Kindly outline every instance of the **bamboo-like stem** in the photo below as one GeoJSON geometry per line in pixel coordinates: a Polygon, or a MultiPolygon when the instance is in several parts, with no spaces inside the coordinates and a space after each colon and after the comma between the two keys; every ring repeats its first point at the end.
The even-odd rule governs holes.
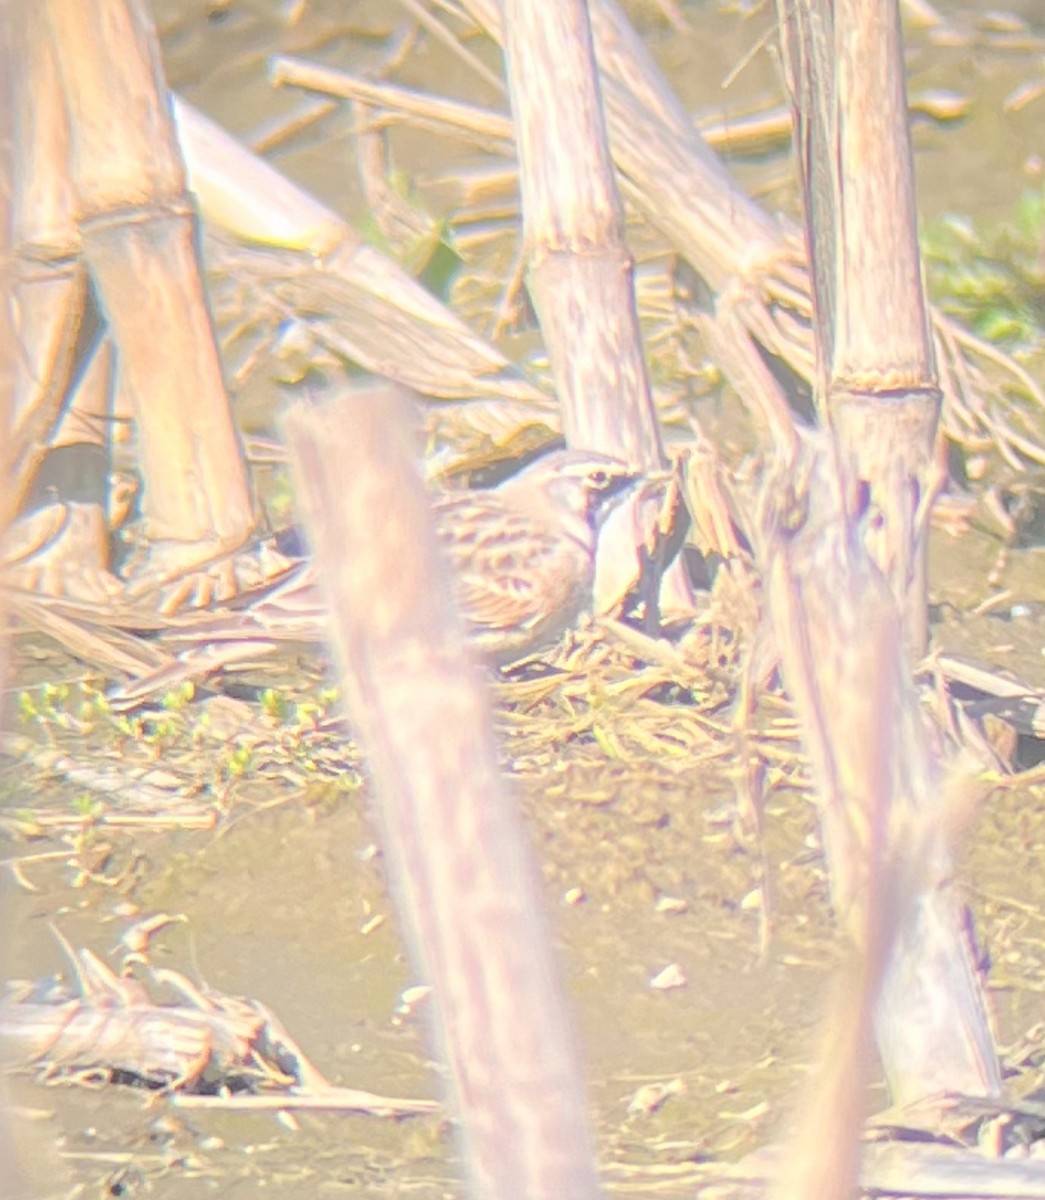
{"type": "MultiPolygon", "coordinates": [[[[0,562],[4,556],[8,532],[28,476],[25,455],[34,438],[27,441],[14,437],[19,406],[31,410],[40,397],[29,399],[33,394],[29,372],[41,365],[35,358],[26,363],[26,355],[41,348],[32,335],[25,344],[28,296],[23,281],[25,263],[15,242],[27,228],[20,221],[29,206],[18,188],[26,176],[29,155],[47,154],[47,147],[22,140],[33,106],[26,100],[30,82],[25,75],[34,58],[26,35],[34,7],[30,0],[16,0],[0,6],[0,562]],[[15,313],[21,308],[23,319],[19,329],[15,313]]],[[[0,1190],[6,1200],[28,1200],[43,1190],[66,1183],[55,1148],[20,1122],[12,1111],[6,1075],[0,1082],[0,1190]]],[[[0,585],[0,691],[6,692],[8,681],[8,599],[5,586],[0,585]]],[[[12,964],[8,962],[8,938],[0,949],[0,967],[8,979],[12,964]]],[[[11,929],[12,915],[5,911],[0,915],[5,931],[11,929]]],[[[62,309],[55,323],[60,326],[68,314],[62,309]]],[[[23,411],[22,432],[31,422],[23,411]]]]}
{"type": "MultiPolygon", "coordinates": [[[[825,433],[810,439],[794,461],[781,460],[765,487],[756,540],[769,612],[785,678],[801,721],[819,799],[835,904],[852,949],[834,990],[819,1063],[800,1112],[800,1137],[788,1151],[773,1195],[779,1200],[851,1197],[861,1156],[859,1140],[873,1026],[894,1099],[899,1104],[957,1089],[978,1096],[999,1094],[1000,1076],[982,1010],[982,994],[954,928],[960,905],[952,881],[951,846],[964,814],[950,811],[941,798],[941,768],[906,661],[902,616],[887,579],[871,560],[845,507],[843,482],[833,439],[825,433]],[[832,1137],[826,1145],[822,1134],[829,1123],[832,1137]]],[[[873,1189],[874,1167],[864,1174],[865,1186],[873,1189]]]]}
{"type": "MultiPolygon", "coordinates": [[[[813,767],[835,908],[844,922],[863,910],[874,863],[859,832],[867,805],[860,798],[883,790],[887,799],[890,849],[907,875],[905,906],[896,916],[896,940],[875,1016],[879,1050],[894,1102],[903,1104],[942,1091],[998,1096],[1001,1078],[984,1008],[983,994],[961,929],[963,908],[953,880],[950,820],[944,804],[942,771],[907,664],[889,661],[893,681],[883,695],[879,624],[884,613],[900,629],[898,610],[885,577],[872,562],[843,503],[843,484],[833,443],[819,437],[813,453],[789,463],[781,461],[766,489],[766,510],[760,521],[758,556],[784,678],[802,722],[804,742],[813,767]],[[911,870],[904,866],[905,839],[918,846],[911,870]]],[[[889,654],[902,656],[902,638],[898,632],[889,641],[889,654]]]]}
{"type": "Polygon", "coordinates": [[[632,260],[623,237],[621,212],[607,142],[585,0],[563,0],[551,7],[534,0],[507,0],[504,5],[505,49],[520,168],[524,235],[530,290],[536,304],[562,410],[564,431],[569,445],[613,454],[639,468],[655,469],[663,464],[663,453],[645,371],[634,297],[632,260]]]}
{"type": "Polygon", "coordinates": [[[20,67],[13,75],[10,89],[14,143],[12,212],[17,298],[19,352],[14,360],[16,373],[10,446],[11,498],[15,507],[31,483],[59,419],[60,408],[72,374],[86,304],[87,275],[80,257],[81,242],[75,219],[75,201],[68,178],[69,130],[53,46],[47,32],[46,15],[38,4],[18,3],[10,5],[10,33],[20,67]]]}
{"type": "MultiPolygon", "coordinates": [[[[738,274],[738,265],[771,259],[779,254],[781,226],[740,189],[721,162],[699,137],[686,112],[614,0],[594,0],[591,6],[592,31],[611,150],[621,172],[642,196],[641,207],[654,225],[663,230],[696,267],[714,291],[738,274]],[[673,229],[662,224],[665,212],[671,220],[677,210],[673,229]]],[[[492,0],[465,0],[465,7],[503,46],[504,30],[499,6],[492,0]]]]}
{"type": "MultiPolygon", "coordinates": [[[[788,549],[767,572],[766,589],[789,689],[795,699],[820,792],[824,838],[836,906],[844,915],[863,892],[864,864],[847,831],[862,775],[881,769],[866,759],[858,771],[849,763],[856,734],[844,722],[848,693],[860,687],[841,654],[847,638],[868,641],[870,624],[850,616],[847,636],[832,637],[827,598],[819,595],[826,565],[817,561],[833,538],[845,538],[829,564],[833,606],[865,613],[870,600],[846,582],[856,565],[870,578],[886,580],[896,612],[901,612],[908,654],[924,645],[927,618],[924,578],[926,515],[932,492],[933,450],[938,400],[919,268],[898,14],[894,5],[782,0],[780,10],[803,172],[819,357],[820,390],[831,436],[829,479],[809,492],[788,549]],[[773,576],[790,559],[787,577],[773,576]]],[[[923,825],[930,841],[909,916],[902,921],[877,1012],[878,1045],[894,1102],[905,1103],[942,1090],[997,1096],[1001,1075],[963,926],[963,909],[955,888],[941,799],[942,774],[931,756],[908,666],[877,719],[895,722],[889,820],[897,827],[923,825]]],[[[797,493],[802,484],[791,479],[786,486],[797,493]]]]}
{"type": "Polygon", "coordinates": [[[940,402],[918,249],[913,169],[906,103],[899,15],[895,4],[852,0],[836,6],[813,0],[785,0],[781,7],[785,55],[797,108],[795,123],[807,199],[807,224],[824,403],[842,455],[851,511],[866,514],[874,528],[872,552],[906,611],[908,643],[914,657],[921,657],[927,645],[926,513],[935,487],[935,438],[940,402]]]}
{"type": "Polygon", "coordinates": [[[540,902],[540,881],[520,816],[499,770],[485,687],[465,648],[463,628],[436,544],[429,501],[416,470],[412,434],[414,415],[400,392],[387,386],[343,394],[316,406],[298,404],[283,423],[305,521],[311,536],[333,626],[333,641],[346,705],[365,749],[376,788],[390,878],[415,963],[434,988],[436,1031],[451,1072],[453,1108],[459,1115],[471,1170],[471,1193],[486,1200],[581,1200],[598,1195],[581,1076],[550,936],[540,902]],[[383,514],[379,533],[373,514],[383,514]]]}
{"type": "MultiPolygon", "coordinates": [[[[561,408],[563,432],[569,445],[610,454],[646,471],[660,468],[665,458],[646,373],[634,293],[633,262],[623,234],[623,221],[606,134],[586,0],[563,0],[550,7],[537,0],[505,0],[504,42],[520,172],[524,246],[529,290],[538,313],[561,408]]],[[[644,589],[644,605],[649,632],[659,629],[658,577],[681,541],[683,515],[659,485],[643,501],[637,493],[607,519],[600,542],[596,605],[599,612],[618,606],[628,578],[644,589]],[[645,563],[637,547],[650,547],[645,563]]],[[[683,605],[693,608],[688,585],[678,570],[673,589],[683,605]]]]}
{"type": "MultiPolygon", "coordinates": [[[[823,359],[831,387],[880,389],[885,366],[892,387],[932,387],[935,383],[935,369],[921,272],[911,142],[907,110],[899,13],[895,2],[870,4],[865,0],[843,0],[830,8],[815,0],[808,6],[826,26],[814,47],[824,58],[810,57],[810,68],[818,67],[806,87],[811,91],[809,113],[798,118],[797,143],[803,150],[803,173],[812,181],[810,215],[815,237],[810,258],[816,302],[831,299],[834,306],[816,330],[824,338],[823,359]]],[[[802,0],[794,8],[806,8],[802,0]]]]}
{"type": "Polygon", "coordinates": [[[84,251],[121,356],[123,377],[134,402],[139,423],[142,469],[147,482],[143,506],[153,544],[149,575],[162,580],[243,543],[254,525],[245,461],[233,426],[196,256],[197,218],[187,191],[154,34],[142,0],[101,0],[86,6],[74,0],[47,0],[46,9],[73,128],[72,172],[83,233],[84,251]]]}
{"type": "Polygon", "coordinates": [[[818,507],[812,522],[830,521],[807,546],[821,558],[815,562],[783,564],[796,545],[770,551],[786,595],[769,599],[789,678],[797,680],[801,716],[819,724],[813,736],[818,762],[837,790],[832,828],[852,860],[842,919],[851,944],[832,991],[817,1066],[801,1103],[798,1134],[773,1194],[777,1200],[847,1200],[858,1183],[877,1001],[902,916],[911,899],[908,879],[921,868],[919,842],[910,823],[895,822],[897,769],[906,751],[896,740],[903,727],[898,712],[904,672],[900,624],[893,598],[859,552],[851,558],[845,552],[837,512],[818,507]],[[830,695],[819,694],[814,657],[826,651],[835,670],[830,695]],[[802,601],[796,605],[795,583],[803,587],[802,601]],[[817,738],[839,738],[845,739],[817,744],[817,738]],[[820,708],[825,702],[833,708],[830,716],[820,708]],[[788,578],[797,565],[802,575],[788,578]],[[832,1133],[825,1145],[824,1128],[832,1133]]]}

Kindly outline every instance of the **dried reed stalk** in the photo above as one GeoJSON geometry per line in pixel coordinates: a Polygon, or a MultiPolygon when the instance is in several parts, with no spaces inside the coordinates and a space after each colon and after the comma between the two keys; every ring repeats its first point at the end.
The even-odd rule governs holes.
{"type": "MultiPolygon", "coordinates": [[[[746,267],[778,260],[781,252],[780,224],[741,191],[724,166],[696,132],[690,118],[615,0],[591,0],[590,10],[595,49],[612,155],[626,182],[626,195],[637,200],[645,214],[692,263],[714,290],[721,288],[746,267]]],[[[496,41],[503,44],[503,25],[498,6],[491,0],[465,0],[465,7],[496,41]]]]}
{"type": "Polygon", "coordinates": [[[451,1072],[454,1110],[460,1115],[474,1195],[486,1199],[593,1197],[598,1194],[579,1063],[540,898],[539,876],[519,813],[498,771],[487,693],[466,651],[462,626],[436,545],[428,499],[415,469],[411,433],[415,417],[401,394],[391,387],[375,387],[290,411],[284,425],[303,512],[324,583],[343,693],[376,784],[390,878],[415,963],[434,988],[437,1033],[451,1072]]]}
{"type": "MultiPolygon", "coordinates": [[[[800,715],[817,779],[834,900],[842,916],[867,889],[859,876],[867,870],[846,831],[854,786],[868,773],[887,768],[900,773],[891,783],[889,822],[904,828],[921,822],[931,840],[908,920],[902,925],[878,1010],[879,1047],[893,1099],[905,1103],[940,1090],[998,1095],[1001,1076],[964,930],[964,910],[953,883],[941,778],[908,669],[887,695],[869,694],[883,705],[876,720],[895,722],[892,762],[851,761],[870,744],[846,725],[851,692],[869,686],[873,656],[854,673],[846,637],[875,649],[871,584],[848,582],[865,553],[884,578],[902,615],[906,649],[920,655],[926,635],[925,558],[926,515],[931,502],[935,421],[939,406],[919,263],[898,12],[894,5],[851,0],[835,6],[815,0],[781,0],[781,20],[802,155],[823,400],[828,426],[827,467],[816,463],[799,530],[788,534],[788,552],[768,567],[766,591],[787,681],[800,715]],[[832,539],[845,538],[827,562],[819,561],[832,539]],[[820,595],[826,577],[839,610],[830,613],[832,595],[820,595]],[[850,628],[832,638],[832,622],[847,621],[850,628]],[[829,483],[816,484],[815,473],[830,470],[829,483]],[[780,620],[785,603],[794,609],[788,621],[780,620]],[[802,533],[806,516],[818,534],[802,533]]],[[[790,479],[786,486],[796,495],[802,482],[790,479]]]]}
{"type": "Polygon", "coordinates": [[[75,950],[58,934],[71,964],[74,981],[12,988],[0,1002],[0,1045],[4,1065],[16,1070],[35,1069],[46,1077],[96,1086],[122,1078],[173,1094],[175,1102],[190,1107],[320,1109],[363,1112],[398,1117],[435,1112],[433,1101],[399,1099],[332,1085],[302,1051],[277,1017],[262,1003],[199,988],[177,970],[152,968],[154,982],[167,985],[178,997],[175,1003],[156,1004],[146,987],[134,977],[116,975],[87,948],[75,950]],[[241,1093],[245,1087],[250,1095],[214,1096],[214,1090],[241,1093]]]}
{"type": "MultiPolygon", "coordinates": [[[[13,81],[16,75],[17,45],[13,25],[15,14],[10,5],[0,10],[0,485],[0,548],[6,538],[7,528],[13,516],[14,488],[13,440],[18,352],[14,324],[15,278],[12,249],[14,196],[13,169],[15,154],[15,110],[13,81]]],[[[4,1195],[14,1198],[25,1194],[27,1189],[10,1118],[6,1083],[0,1083],[0,1163],[4,1163],[1,1181],[4,1195]]],[[[6,691],[8,662],[7,649],[7,614],[6,597],[0,587],[0,691],[6,691]]],[[[6,964],[6,954],[0,962],[6,964]]]]}
{"type": "Polygon", "coordinates": [[[148,574],[162,579],[242,544],[253,528],[253,513],[245,463],[232,420],[196,256],[197,221],[173,127],[154,30],[142,0],[104,0],[84,6],[76,0],[46,0],[46,29],[56,49],[60,78],[71,121],[72,151],[70,163],[85,256],[121,356],[123,378],[137,410],[143,473],[147,481],[143,505],[153,543],[148,574]]]}
{"type": "MultiPolygon", "coordinates": [[[[18,329],[17,311],[25,322],[44,315],[48,306],[37,302],[39,290],[31,300],[24,287],[25,259],[19,260],[16,239],[24,235],[24,226],[19,227],[19,208],[24,213],[27,198],[20,194],[18,180],[24,172],[27,150],[46,154],[46,148],[22,141],[29,110],[24,87],[16,83],[29,66],[25,30],[33,6],[24,3],[0,5],[0,559],[26,478],[25,462],[28,447],[39,439],[36,433],[16,439],[17,414],[32,406],[30,375],[41,365],[37,359],[26,356],[42,349],[31,335],[27,346],[25,325],[18,329]]],[[[12,1119],[6,1079],[0,1079],[0,1192],[5,1200],[28,1200],[66,1180],[53,1144],[12,1119]]],[[[0,584],[0,691],[6,692],[8,677],[8,597],[0,584]]],[[[0,962],[8,975],[6,938],[0,962]]],[[[4,929],[10,928],[10,913],[3,912],[4,929]]],[[[43,334],[41,341],[46,343],[54,330],[43,334]]]]}
{"type": "MultiPolygon", "coordinates": [[[[665,461],[646,371],[635,300],[633,262],[624,238],[622,214],[606,134],[586,0],[563,0],[551,7],[538,0],[509,0],[504,4],[505,50],[519,164],[528,288],[538,313],[559,401],[563,429],[568,445],[610,454],[643,471],[657,471],[665,461]]],[[[659,629],[660,578],[679,549],[689,517],[662,480],[632,494],[606,522],[600,544],[595,600],[596,612],[613,611],[633,588],[644,587],[646,626],[651,634],[659,629]]],[[[667,603],[674,611],[694,611],[688,580],[678,565],[667,581],[667,603]]]]}
{"type": "Polygon", "coordinates": [[[11,38],[20,67],[11,74],[12,135],[19,152],[12,156],[11,215],[15,257],[19,350],[14,359],[16,375],[11,428],[9,490],[14,515],[44,456],[71,379],[87,301],[87,274],[80,255],[80,239],[75,220],[75,201],[68,176],[70,146],[67,116],[43,6],[20,3],[8,6],[11,38]]]}
{"type": "Polygon", "coordinates": [[[567,444],[614,454],[638,468],[652,471],[663,465],[663,452],[646,374],[634,296],[633,261],[624,240],[622,216],[608,147],[585,0],[564,0],[550,7],[539,0],[508,0],[504,5],[504,43],[520,171],[524,246],[529,283],[555,379],[567,444]]]}
{"type": "Polygon", "coordinates": [[[764,494],[757,549],[774,636],[813,769],[836,912],[852,947],[850,963],[836,982],[819,1065],[800,1123],[803,1133],[788,1161],[780,1196],[847,1196],[856,1181],[874,1020],[891,1093],[900,1103],[954,1087],[980,1095],[998,1086],[998,1075],[978,989],[965,954],[956,953],[952,922],[959,907],[950,875],[949,825],[940,810],[940,778],[904,655],[901,617],[887,580],[870,558],[846,509],[839,461],[830,440],[821,436],[795,463],[779,465],[764,494]],[[825,1122],[832,1128],[829,1143],[823,1137],[825,1122]]]}
{"type": "Polygon", "coordinates": [[[795,112],[796,141],[803,178],[823,404],[841,456],[849,510],[873,530],[872,556],[887,577],[906,617],[907,642],[915,658],[924,655],[927,644],[927,512],[937,488],[934,448],[940,400],[919,255],[913,166],[906,100],[899,15],[895,5],[851,0],[832,6],[812,0],[780,0],[780,24],[795,112]]]}
{"type": "MultiPolygon", "coordinates": [[[[260,285],[281,319],[306,313],[323,340],[347,359],[434,396],[448,398],[505,397],[541,411],[554,407],[547,396],[392,259],[367,243],[346,221],[314,199],[182,99],[174,99],[179,135],[189,164],[191,184],[207,217],[249,244],[213,243],[209,249],[210,265],[226,277],[247,278],[253,294],[260,285]]],[[[257,309],[256,294],[239,308],[257,309]]]]}

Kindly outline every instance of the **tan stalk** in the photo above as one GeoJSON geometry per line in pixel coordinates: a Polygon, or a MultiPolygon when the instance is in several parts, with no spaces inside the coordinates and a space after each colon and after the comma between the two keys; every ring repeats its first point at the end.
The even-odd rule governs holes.
{"type": "Polygon", "coordinates": [[[299,496],[324,586],[343,694],[376,785],[390,877],[415,963],[434,988],[437,1035],[451,1071],[453,1108],[459,1116],[471,1170],[471,1194],[484,1200],[581,1200],[598,1195],[582,1079],[549,930],[540,904],[540,878],[517,806],[504,784],[494,744],[489,697],[465,648],[462,621],[454,609],[445,566],[437,551],[429,500],[418,476],[412,434],[416,417],[400,393],[388,386],[341,394],[319,405],[296,404],[283,422],[299,496]],[[373,513],[384,514],[379,535],[373,513]]]}
{"type": "Polygon", "coordinates": [[[777,460],[792,476],[778,484],[788,498],[775,517],[776,544],[763,559],[765,589],[787,685],[797,705],[821,798],[824,839],[836,908],[843,917],[862,893],[863,858],[848,832],[853,796],[882,765],[860,754],[871,742],[847,716],[852,696],[874,679],[874,582],[880,572],[902,617],[908,662],[876,720],[894,723],[888,818],[894,831],[925,828],[928,843],[909,917],[902,921],[877,1010],[878,1045],[894,1102],[905,1103],[943,1090],[975,1095],[999,1095],[1000,1071],[986,1016],[984,999],[964,930],[963,907],[952,877],[951,852],[943,828],[942,778],[910,674],[911,642],[917,649],[925,635],[924,537],[931,482],[935,418],[938,407],[918,261],[898,14],[884,21],[885,4],[833,5],[783,1],[780,18],[796,105],[816,300],[817,343],[822,356],[820,391],[828,422],[828,444],[813,461],[777,460]],[[856,641],[870,654],[861,679],[850,668],[856,641]],[[877,258],[886,246],[896,246],[888,266],[877,258]]]}
{"type": "Polygon", "coordinates": [[[12,501],[22,498],[47,450],[70,379],[87,296],[87,277],[80,255],[80,238],[75,219],[75,202],[68,179],[69,139],[67,116],[58,78],[53,46],[47,34],[46,15],[38,4],[19,3],[10,5],[11,34],[22,68],[13,75],[11,91],[14,144],[19,148],[13,164],[13,234],[16,269],[17,353],[13,360],[16,375],[10,457],[12,501]]]}
{"type": "MultiPolygon", "coordinates": [[[[20,44],[14,35],[13,25],[18,15],[13,5],[7,5],[0,13],[0,549],[3,549],[17,494],[14,484],[13,437],[18,353],[14,322],[15,280],[13,247],[15,135],[16,117],[14,81],[17,77],[16,56],[20,44]]],[[[11,1118],[6,1080],[0,1082],[0,1160],[3,1164],[3,1187],[5,1195],[18,1196],[27,1190],[11,1118]]],[[[0,587],[0,689],[6,692],[8,671],[7,644],[8,614],[4,590],[0,587]]],[[[5,952],[0,958],[6,978],[10,966],[5,952]]],[[[10,915],[4,912],[5,928],[10,928],[10,915]]]]}
{"type": "MultiPolygon", "coordinates": [[[[569,446],[606,452],[644,471],[657,471],[665,460],[645,367],[634,292],[634,263],[624,238],[622,213],[606,137],[586,0],[564,0],[550,7],[537,0],[505,0],[505,51],[519,165],[528,288],[537,311],[561,409],[563,430],[569,446]]],[[[621,580],[629,577],[645,589],[643,603],[648,633],[659,629],[659,577],[677,549],[686,516],[661,484],[653,484],[645,495],[637,493],[607,518],[601,540],[595,611],[611,611],[621,598],[621,580]]],[[[681,568],[675,568],[669,588],[670,606],[692,610],[693,602],[681,568]]]]}
{"type": "Polygon", "coordinates": [[[570,446],[610,453],[646,471],[662,466],[663,453],[646,375],[634,298],[633,262],[623,236],[621,211],[608,149],[585,0],[564,0],[551,7],[532,0],[508,0],[504,5],[506,59],[520,168],[524,246],[529,282],[562,409],[564,433],[570,446]]]}
{"type": "MultiPolygon", "coordinates": [[[[592,0],[591,17],[606,123],[615,162],[628,183],[637,189],[643,211],[693,263],[714,290],[722,286],[746,266],[779,256],[781,226],[740,190],[724,166],[698,135],[688,116],[615,0],[592,0]]],[[[503,45],[503,22],[495,0],[465,0],[465,7],[503,45]]]]}
{"type": "Polygon", "coordinates": [[[190,187],[208,221],[245,240],[321,256],[346,239],[345,223],[331,210],[297,186],[182,97],[171,94],[171,104],[180,146],[185,157],[190,187]]]}
{"type": "Polygon", "coordinates": [[[765,485],[756,548],[772,630],[812,768],[835,908],[854,950],[834,997],[823,1042],[822,1063],[800,1126],[806,1131],[787,1168],[786,1196],[845,1196],[858,1161],[854,1149],[864,1106],[871,1018],[893,1101],[901,1105],[942,1091],[998,1096],[1001,1078],[984,1013],[980,984],[958,930],[963,907],[953,881],[950,820],[942,802],[942,770],[903,651],[901,619],[888,582],[870,559],[845,508],[837,455],[829,437],[817,434],[793,461],[780,459],[765,485]],[[828,1149],[823,1146],[822,1122],[828,1112],[845,1121],[828,1149]]]}
{"type": "Polygon", "coordinates": [[[47,0],[46,9],[73,131],[72,176],[77,199],[85,255],[120,354],[120,367],[138,417],[141,463],[146,482],[144,509],[151,539],[148,581],[173,576],[243,542],[253,529],[253,514],[244,458],[233,426],[196,257],[197,221],[178,150],[154,33],[142,0],[102,0],[85,6],[76,0],[47,0]]]}
{"type": "MultiPolygon", "coordinates": [[[[48,306],[28,297],[24,280],[35,273],[16,240],[24,236],[19,210],[25,211],[25,199],[18,195],[20,180],[34,154],[47,153],[46,138],[39,147],[26,139],[26,122],[31,112],[25,84],[30,50],[25,33],[34,5],[25,0],[0,5],[0,562],[5,555],[8,528],[15,516],[26,476],[26,453],[36,436],[17,442],[15,436],[16,420],[33,407],[31,367],[36,364],[25,355],[62,344],[61,326],[70,316],[63,306],[53,323],[42,321],[36,326],[40,340],[27,334],[25,305],[43,314],[48,306]],[[22,308],[21,328],[16,316],[22,308]]],[[[0,1081],[0,1190],[5,1200],[28,1200],[52,1188],[69,1184],[52,1139],[45,1138],[23,1118],[12,1111],[6,1075],[0,1081]]],[[[9,611],[5,586],[0,582],[0,689],[7,695],[9,611]]],[[[0,958],[5,978],[10,978],[9,938],[5,937],[0,958]]],[[[65,291],[66,301],[73,287],[45,286],[51,300],[63,305],[55,293],[65,291]]],[[[12,913],[2,911],[5,932],[12,928],[12,913]]],[[[33,422],[22,420],[23,434],[33,422]]]]}
{"type": "MultiPolygon", "coordinates": [[[[892,794],[902,774],[905,748],[900,739],[904,671],[900,622],[891,594],[862,551],[848,552],[845,516],[822,486],[813,489],[816,508],[808,513],[806,529],[781,528],[791,514],[775,511],[776,528],[766,530],[771,583],[788,589],[783,597],[770,597],[769,603],[803,724],[809,725],[826,826],[843,848],[833,861],[843,865],[836,894],[848,949],[831,993],[816,1070],[801,1098],[797,1135],[773,1194],[779,1200],[841,1200],[852,1195],[860,1174],[860,1144],[866,1112],[876,1003],[899,923],[911,903],[909,876],[922,867],[916,827],[901,813],[902,797],[892,794]],[[830,656],[820,679],[817,655],[830,656]],[[797,582],[802,588],[801,600],[793,590],[797,582]]],[[[818,467],[829,470],[830,457],[818,467]]]]}
{"type": "Polygon", "coordinates": [[[270,62],[270,80],[276,86],[293,87],[363,103],[388,112],[396,119],[410,122],[413,127],[445,135],[458,131],[466,137],[469,145],[504,153],[514,140],[514,128],[511,117],[473,105],[378,80],[366,79],[327,65],[312,63],[289,55],[277,55],[270,62]]]}
{"type": "Polygon", "coordinates": [[[886,575],[905,613],[907,643],[912,654],[920,659],[927,647],[927,511],[938,485],[934,450],[940,401],[919,256],[912,156],[906,103],[899,15],[895,4],[849,0],[830,6],[811,0],[782,0],[780,10],[786,62],[796,106],[796,145],[800,151],[807,201],[811,264],[824,409],[838,444],[850,513],[861,518],[873,558],[886,575]]]}

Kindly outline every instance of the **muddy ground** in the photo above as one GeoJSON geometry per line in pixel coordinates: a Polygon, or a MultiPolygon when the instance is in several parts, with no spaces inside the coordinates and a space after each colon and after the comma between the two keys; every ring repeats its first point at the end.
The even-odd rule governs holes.
{"type": "MultiPolygon", "coordinates": [[[[425,1047],[423,1005],[406,1018],[396,1012],[403,989],[414,984],[384,888],[362,765],[325,692],[324,660],[315,648],[296,648],[259,682],[283,693],[277,705],[247,678],[222,694],[206,692],[136,723],[99,712],[83,670],[44,639],[18,640],[0,771],[5,860],[19,865],[2,873],[7,976],[35,980],[68,969],[49,923],[116,966],[120,934],[138,915],[165,912],[185,917],[153,940],[150,960],[226,993],[262,999],[333,1082],[397,1097],[439,1097],[439,1072],[425,1047]],[[142,805],[153,805],[157,828],[144,827],[142,805]],[[122,812],[139,818],[127,829],[111,818],[122,812]]],[[[622,744],[599,734],[600,677],[580,674],[539,702],[503,686],[496,692],[504,758],[529,818],[588,1067],[599,1153],[608,1189],[626,1194],[691,1196],[695,1162],[744,1154],[776,1133],[803,1078],[835,950],[813,812],[784,702],[767,696],[760,711],[758,744],[773,768],[762,839],[754,838],[738,816],[735,753],[726,736],[736,664],[732,656],[690,696],[635,697],[635,724],[655,733],[622,744]],[[650,981],[674,963],[683,986],[662,990],[650,981]],[[654,1112],[640,1088],[672,1085],[654,1112]]],[[[201,1196],[407,1196],[421,1200],[462,1195],[452,1135],[443,1119],[301,1114],[291,1123],[276,1116],[180,1109],[131,1088],[51,1086],[21,1074],[10,1084],[33,1195],[201,1196]]],[[[995,791],[964,845],[961,874],[989,955],[999,1043],[1019,1065],[1018,1092],[1035,1092],[1045,1017],[1045,808],[1041,783],[995,791]]],[[[333,31],[337,4],[310,4],[293,30],[280,23],[287,5],[172,3],[156,2],[172,83],[236,130],[249,129],[282,102],[264,87],[264,56],[277,47],[353,61],[349,37],[333,31]]],[[[934,532],[932,586],[935,644],[982,658],[1045,687],[1045,576],[1040,545],[1008,549],[986,520],[956,533],[934,532]],[[1000,609],[976,611],[1008,589],[1000,609]]],[[[1035,129],[1029,117],[1000,115],[999,98],[1030,71],[1030,58],[974,53],[974,85],[960,54],[929,62],[914,55],[915,82],[970,89],[976,102],[963,128],[916,134],[922,210],[995,218],[1025,184],[1035,129]]],[[[722,106],[718,83],[758,36],[757,24],[703,4],[688,4],[689,39],[668,32],[650,6],[636,6],[646,34],[692,109],[722,106]],[[719,56],[710,68],[694,69],[698,45],[719,56]]],[[[355,207],[347,127],[334,124],[319,144],[281,155],[279,165],[347,213],[355,207]]],[[[763,55],[728,95],[739,103],[776,84],[763,55]]],[[[414,83],[445,88],[446,63],[421,56],[414,83]]],[[[741,169],[781,195],[782,160],[741,169]]],[[[432,153],[404,134],[399,151],[423,178],[432,153]]],[[[374,5],[359,5],[358,23],[377,22],[374,5]]],[[[1025,6],[1045,26],[1045,5],[1025,6]]]]}

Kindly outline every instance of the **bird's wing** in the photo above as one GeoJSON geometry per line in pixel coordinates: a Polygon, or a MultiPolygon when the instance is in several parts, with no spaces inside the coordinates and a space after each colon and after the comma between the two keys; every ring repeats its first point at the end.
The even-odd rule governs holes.
{"type": "Polygon", "coordinates": [[[466,619],[479,631],[497,632],[529,629],[561,609],[577,585],[575,563],[578,549],[548,526],[517,510],[494,495],[449,497],[439,502],[436,512],[439,537],[450,558],[456,578],[457,595],[466,619]]]}

